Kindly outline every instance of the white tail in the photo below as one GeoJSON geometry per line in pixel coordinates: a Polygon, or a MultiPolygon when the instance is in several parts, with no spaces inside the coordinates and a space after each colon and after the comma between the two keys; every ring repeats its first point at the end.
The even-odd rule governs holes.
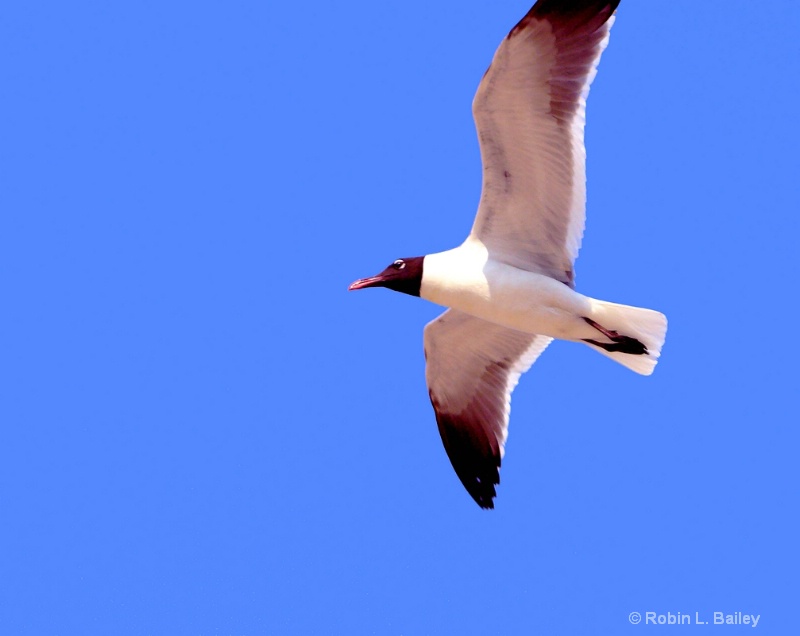
{"type": "Polygon", "coordinates": [[[592,319],[606,329],[639,341],[646,347],[648,353],[639,355],[614,351],[609,351],[590,343],[586,344],[604,355],[638,373],[644,375],[652,374],[661,352],[667,328],[667,320],[665,315],[657,311],[592,299],[592,319]]]}

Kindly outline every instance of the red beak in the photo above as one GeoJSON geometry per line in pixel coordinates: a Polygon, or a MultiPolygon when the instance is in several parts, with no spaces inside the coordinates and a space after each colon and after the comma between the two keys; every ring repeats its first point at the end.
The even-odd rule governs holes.
{"type": "Polygon", "coordinates": [[[371,277],[357,280],[350,285],[348,289],[350,291],[376,286],[380,286],[384,279],[381,275],[371,277]]]}

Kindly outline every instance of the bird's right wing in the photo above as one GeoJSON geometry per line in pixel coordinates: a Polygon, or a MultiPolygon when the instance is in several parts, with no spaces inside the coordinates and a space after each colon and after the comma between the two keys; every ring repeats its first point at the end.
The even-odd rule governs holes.
{"type": "Polygon", "coordinates": [[[451,308],[427,325],[424,334],[426,362],[426,380],[443,444],[457,475],[469,493],[482,508],[492,508],[499,477],[499,469],[506,439],[510,406],[510,396],[520,377],[552,341],[549,337],[524,333],[496,325],[451,308]]]}
{"type": "Polygon", "coordinates": [[[483,168],[483,187],[478,213],[471,234],[486,246],[493,258],[517,267],[547,275],[573,286],[573,266],[583,234],[585,214],[585,160],[584,131],[586,98],[608,38],[618,0],[539,0],[499,46],[474,98],[473,113],[479,138],[483,168]]]}

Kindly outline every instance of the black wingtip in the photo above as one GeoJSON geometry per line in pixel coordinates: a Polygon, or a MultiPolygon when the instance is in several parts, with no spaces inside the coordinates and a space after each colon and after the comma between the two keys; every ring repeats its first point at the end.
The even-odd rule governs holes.
{"type": "Polygon", "coordinates": [[[501,460],[498,444],[485,438],[478,439],[471,433],[469,428],[459,424],[446,413],[441,413],[437,411],[437,424],[445,449],[457,476],[469,494],[482,509],[493,509],[496,495],[496,487],[500,481],[499,472],[501,460]]]}
{"type": "Polygon", "coordinates": [[[590,30],[598,29],[611,17],[618,7],[620,0],[538,0],[523,18],[511,31],[508,36],[509,37],[526,28],[532,20],[547,19],[555,26],[572,31],[573,29],[591,27],[590,30]]]}
{"type": "Polygon", "coordinates": [[[620,0],[538,0],[529,12],[537,16],[554,15],[566,17],[591,13],[598,14],[607,11],[609,15],[614,12],[620,3],[620,0]]]}
{"type": "Polygon", "coordinates": [[[474,500],[478,503],[479,507],[484,510],[492,510],[495,508],[493,499],[489,499],[488,501],[484,501],[474,497],[473,495],[474,500]]]}

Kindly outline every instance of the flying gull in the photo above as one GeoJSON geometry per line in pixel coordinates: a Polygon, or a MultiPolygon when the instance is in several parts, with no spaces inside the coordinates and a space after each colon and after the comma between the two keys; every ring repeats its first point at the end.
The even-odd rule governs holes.
{"type": "Polygon", "coordinates": [[[601,55],[606,46],[619,0],[539,0],[502,41],[472,101],[483,165],[482,195],[472,231],[462,245],[444,252],[396,260],[378,275],[353,282],[349,290],[384,287],[428,300],[449,308],[423,330],[427,383],[441,438],[456,474],[481,508],[492,508],[507,434],[511,393],[520,378],[554,338],[583,343],[640,374],[651,375],[659,357],[667,326],[666,316],[656,311],[592,299],[574,291],[574,264],[580,245],[585,221],[585,101],[601,55]]]}

